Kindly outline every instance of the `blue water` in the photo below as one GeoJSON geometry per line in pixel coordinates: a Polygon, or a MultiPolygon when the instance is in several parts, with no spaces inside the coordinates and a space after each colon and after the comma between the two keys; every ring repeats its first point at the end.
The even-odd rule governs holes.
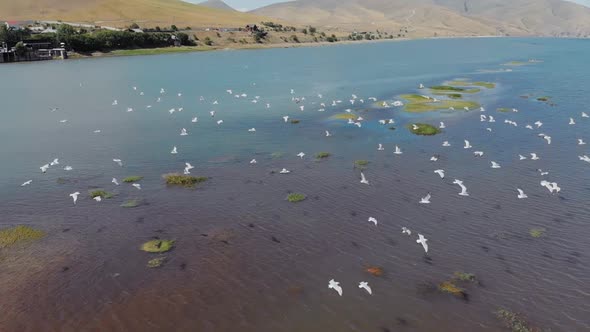
{"type": "Polygon", "coordinates": [[[589,105],[590,68],[586,64],[590,46],[587,40],[490,38],[411,41],[309,48],[232,51],[139,57],[90,59],[2,65],[0,143],[3,158],[0,179],[0,228],[26,223],[48,232],[44,239],[29,246],[0,250],[0,290],[3,330],[78,330],[319,331],[494,331],[503,328],[492,312],[501,306],[523,314],[534,326],[560,331],[589,330],[588,228],[589,164],[577,159],[589,150],[576,144],[579,137],[589,141],[590,120],[579,116],[589,105]],[[430,94],[417,85],[435,86],[457,78],[496,83],[496,87],[467,97],[481,104],[487,112],[457,110],[411,114],[398,107],[379,109],[368,98],[393,102],[406,93],[430,94]],[[153,257],[138,250],[139,245],[155,236],[178,241],[165,266],[153,271],[144,266],[153,257]],[[468,302],[431,289],[457,271],[475,272],[481,283],[463,285],[470,295],[468,302]],[[182,171],[185,161],[195,165],[192,174],[211,178],[195,190],[165,187],[161,174],[182,171]],[[441,135],[430,137],[413,136],[404,126],[415,121],[437,124],[442,120],[448,128],[441,135]],[[141,192],[128,185],[114,186],[110,180],[131,175],[143,175],[141,192]],[[331,118],[348,110],[364,118],[362,129],[331,118]],[[115,198],[96,203],[86,193],[96,187],[117,193],[115,198]],[[364,173],[372,185],[361,185],[353,161],[362,159],[371,161],[364,173]],[[309,198],[296,206],[284,201],[289,192],[304,192],[309,198]],[[539,184],[544,179],[557,182],[563,191],[553,196],[539,184]],[[430,250],[427,256],[414,240],[419,232],[429,239],[430,250]],[[341,282],[345,295],[340,297],[326,286],[331,278],[341,282]],[[462,147],[464,138],[486,155],[478,159],[462,147]],[[464,180],[472,196],[460,198],[454,179],[464,180]],[[118,207],[128,199],[138,199],[145,204],[133,210],[118,207]],[[377,278],[363,271],[369,266],[382,266],[386,275],[377,278]],[[356,287],[364,279],[374,288],[372,297],[356,287]],[[61,162],[43,175],[38,168],[56,158],[61,162]],[[542,160],[518,161],[518,154],[538,153],[542,160]],[[333,154],[329,159],[315,162],[313,155],[323,150],[333,154]],[[542,227],[546,236],[534,240],[528,230],[542,227]],[[494,115],[497,123],[480,123],[479,114],[494,115]],[[83,194],[75,207],[68,195],[76,190],[83,194]],[[429,206],[416,203],[430,191],[433,197],[429,206]],[[533,131],[524,128],[539,119],[545,125],[533,131]],[[516,188],[523,188],[530,198],[518,201],[516,188]],[[394,118],[394,131],[377,120],[394,118]],[[432,172],[440,167],[448,173],[443,181],[432,172]],[[497,113],[499,107],[517,108],[519,113],[497,113]],[[538,96],[551,96],[552,105],[536,101],[538,96]],[[414,230],[411,238],[401,233],[402,225],[414,230]],[[554,141],[549,146],[538,134],[549,134],[554,141]],[[299,124],[284,123],[284,115],[300,120],[299,124]],[[350,105],[352,93],[366,102],[350,105]],[[505,66],[509,61],[525,61],[526,66],[505,66]],[[400,157],[392,154],[396,144],[405,152],[400,157]],[[366,221],[370,215],[380,220],[376,227],[366,221]],[[275,173],[284,167],[293,171],[288,176],[275,173]],[[505,118],[518,122],[518,128],[504,124],[505,118]],[[501,163],[502,169],[490,169],[491,160],[501,163]],[[125,167],[118,167],[111,159],[122,158],[125,167]],[[441,155],[437,164],[428,161],[433,154],[441,155]],[[235,99],[227,90],[248,96],[235,99]],[[308,155],[302,160],[295,155],[303,150],[308,155]],[[187,128],[189,136],[179,136],[181,128],[187,128]],[[538,168],[550,172],[542,178],[538,168]],[[167,110],[185,108],[171,115],[167,110]],[[387,150],[376,151],[380,142],[387,150]],[[567,125],[571,116],[577,125],[567,125]],[[179,154],[169,154],[174,145],[179,154]],[[452,147],[440,147],[447,140],[452,147]]]}

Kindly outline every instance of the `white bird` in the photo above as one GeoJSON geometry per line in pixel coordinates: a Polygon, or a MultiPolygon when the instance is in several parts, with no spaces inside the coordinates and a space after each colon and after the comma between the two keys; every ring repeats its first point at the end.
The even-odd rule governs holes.
{"type": "Polygon", "coordinates": [[[252,159],[250,162],[250,164],[256,164],[257,163],[256,159],[252,159]]]}
{"type": "Polygon", "coordinates": [[[399,101],[394,101],[393,106],[398,107],[400,107],[404,105],[403,102],[399,101]]]}
{"type": "Polygon", "coordinates": [[[327,137],[331,137],[332,136],[330,132],[326,130],[325,132],[325,136],[327,137]]]}
{"type": "Polygon", "coordinates": [[[177,148],[175,145],[171,151],[171,154],[177,154],[178,153],[177,148]]]}
{"type": "Polygon", "coordinates": [[[481,115],[480,116],[480,122],[486,122],[487,120],[487,116],[483,114],[481,115]]]}
{"type": "Polygon", "coordinates": [[[428,192],[427,196],[426,196],[422,198],[421,199],[419,203],[422,204],[430,204],[431,194],[429,193],[428,192]]]}
{"type": "Polygon", "coordinates": [[[329,282],[328,288],[330,289],[334,289],[341,297],[342,295],[342,287],[338,284],[340,283],[333,280],[335,279],[331,279],[329,282]]]}
{"type": "Polygon", "coordinates": [[[218,105],[219,104],[217,100],[216,100],[211,104],[216,105],[218,105]]]}
{"type": "Polygon", "coordinates": [[[416,242],[422,245],[426,253],[428,253],[428,244],[425,242],[429,241],[421,234],[418,234],[419,238],[416,242]]]}
{"type": "Polygon", "coordinates": [[[285,123],[288,122],[289,118],[289,116],[283,116],[283,119],[285,123]]]}
{"type": "Polygon", "coordinates": [[[532,125],[528,124],[525,126],[526,129],[533,130],[533,129],[532,125]]]}
{"type": "Polygon", "coordinates": [[[426,87],[422,84],[419,84],[419,89],[423,89],[426,87]]]}
{"type": "Polygon", "coordinates": [[[158,103],[162,102],[161,101],[161,99],[159,96],[156,101],[158,103]]]}
{"type": "Polygon", "coordinates": [[[496,169],[501,168],[501,166],[496,162],[495,161],[491,161],[491,168],[496,169]]]}
{"type": "Polygon", "coordinates": [[[180,97],[182,96],[182,93],[179,93],[177,94],[179,98],[180,97]]]}
{"type": "Polygon", "coordinates": [[[164,94],[165,93],[165,89],[163,88],[161,88],[160,93],[160,94],[164,94]]]}
{"type": "Polygon", "coordinates": [[[188,134],[186,129],[184,128],[182,128],[181,131],[180,136],[187,136],[188,134]]]}
{"type": "Polygon", "coordinates": [[[97,196],[93,198],[96,202],[101,202],[102,200],[101,196],[97,196]]]}
{"type": "Polygon", "coordinates": [[[529,197],[524,193],[522,189],[517,188],[518,193],[519,193],[517,197],[520,199],[524,199],[529,197]]]}
{"type": "Polygon", "coordinates": [[[581,116],[584,118],[589,118],[590,117],[587,113],[583,112],[582,111],[581,116]]]}
{"type": "Polygon", "coordinates": [[[133,108],[129,107],[127,108],[127,112],[132,112],[135,110],[133,108]]]}
{"type": "Polygon", "coordinates": [[[92,133],[101,133],[101,130],[96,130],[92,133]]]}
{"type": "Polygon", "coordinates": [[[541,186],[543,186],[547,188],[551,193],[557,192],[558,194],[561,190],[561,188],[554,182],[551,183],[547,181],[543,180],[542,182],[541,180],[541,186]]]}
{"type": "Polygon", "coordinates": [[[363,125],[359,122],[356,122],[353,124],[359,128],[363,127],[361,126],[363,125]]]}
{"type": "Polygon", "coordinates": [[[438,161],[438,157],[436,156],[432,156],[430,159],[430,161],[434,162],[438,161]]]}
{"type": "Polygon", "coordinates": [[[411,230],[407,229],[409,228],[403,227],[402,228],[402,233],[404,234],[411,235],[411,230]]]}
{"type": "Polygon", "coordinates": [[[48,164],[46,164],[40,167],[40,168],[42,172],[42,173],[46,173],[48,169],[51,166],[48,164]]]}
{"type": "Polygon", "coordinates": [[[302,159],[304,158],[305,154],[304,152],[300,152],[300,153],[296,155],[302,159]]]}
{"type": "Polygon", "coordinates": [[[399,146],[396,145],[395,148],[394,154],[399,155],[401,155],[403,153],[399,147],[399,146]]]}
{"type": "Polygon", "coordinates": [[[537,155],[536,153],[530,153],[531,157],[531,160],[538,160],[540,159],[537,155]]]}
{"type": "Polygon", "coordinates": [[[64,169],[64,171],[69,171],[73,170],[73,167],[69,166],[65,166],[64,169]]]}
{"type": "Polygon", "coordinates": [[[229,89],[225,91],[227,92],[227,93],[231,95],[233,95],[233,91],[230,89],[229,89]]]}
{"type": "Polygon", "coordinates": [[[540,176],[544,176],[549,174],[549,172],[545,172],[541,169],[536,170],[542,175],[540,176]]]}
{"type": "Polygon", "coordinates": [[[439,129],[445,129],[446,127],[447,126],[443,123],[445,122],[440,122],[439,129]]]}
{"type": "Polygon", "coordinates": [[[211,111],[209,112],[211,117],[214,117],[216,113],[216,111],[211,111]]]}
{"type": "Polygon", "coordinates": [[[374,223],[375,226],[377,226],[378,222],[376,218],[372,217],[370,217],[369,216],[368,221],[374,223]]]}
{"type": "Polygon", "coordinates": [[[222,120],[218,120],[217,123],[217,125],[220,125],[224,123],[224,121],[222,120]]]}
{"type": "Polygon", "coordinates": [[[190,164],[191,163],[186,162],[185,165],[184,171],[184,175],[188,175],[190,174],[190,170],[194,169],[195,167],[190,164]]]}
{"type": "Polygon", "coordinates": [[[468,140],[464,140],[465,144],[464,149],[471,149],[472,147],[469,141],[468,140]]]}
{"type": "Polygon", "coordinates": [[[524,156],[519,154],[519,160],[525,160],[528,158],[524,156]]]}
{"type": "Polygon", "coordinates": [[[122,168],[123,164],[121,159],[113,159],[113,163],[114,162],[120,166],[121,166],[122,168]]]}
{"type": "Polygon", "coordinates": [[[485,112],[485,108],[484,107],[480,107],[480,112],[485,112]]]}
{"type": "Polygon", "coordinates": [[[450,147],[451,145],[448,141],[444,141],[442,145],[444,147],[450,147]]]}
{"type": "Polygon", "coordinates": [[[283,168],[280,172],[280,174],[288,174],[291,172],[285,168],[283,168]]]}
{"type": "Polygon", "coordinates": [[[27,181],[22,184],[21,183],[21,187],[24,187],[31,184],[32,182],[32,180],[29,180],[27,181]]]}
{"type": "Polygon", "coordinates": [[[543,123],[540,121],[536,121],[534,124],[538,127],[536,128],[541,128],[539,127],[543,126],[543,123]]]}
{"type": "Polygon", "coordinates": [[[384,151],[384,148],[382,144],[380,142],[378,145],[378,151],[384,151]]]}
{"type": "Polygon", "coordinates": [[[453,183],[454,184],[459,185],[461,189],[461,192],[458,194],[461,196],[469,196],[466,186],[464,186],[463,181],[456,179],[455,179],[453,183]]]}
{"type": "Polygon", "coordinates": [[[133,183],[135,184],[132,184],[132,186],[139,190],[141,190],[141,185],[137,183],[133,183]]]}
{"type": "Polygon", "coordinates": [[[80,194],[80,192],[76,192],[71,194],[68,196],[72,197],[74,205],[75,205],[78,199],[78,197],[80,194]]]}
{"type": "Polygon", "coordinates": [[[372,295],[372,290],[370,286],[369,287],[368,282],[362,281],[359,284],[359,288],[364,289],[371,295],[372,295]]]}
{"type": "Polygon", "coordinates": [[[544,138],[550,146],[551,142],[552,141],[550,136],[546,135],[542,138],[544,138]]]}
{"type": "Polygon", "coordinates": [[[495,123],[496,121],[494,117],[490,115],[489,117],[488,115],[488,122],[491,123],[495,123]]]}
{"type": "Polygon", "coordinates": [[[114,106],[118,105],[118,101],[116,100],[115,99],[112,103],[112,106],[114,106]]]}
{"type": "Polygon", "coordinates": [[[198,122],[198,118],[197,117],[193,117],[195,118],[192,118],[191,122],[193,123],[197,123],[198,122]]]}
{"type": "Polygon", "coordinates": [[[575,125],[576,124],[574,119],[572,118],[570,118],[569,121],[569,125],[575,125]]]}
{"type": "Polygon", "coordinates": [[[412,124],[412,130],[416,131],[417,130],[419,129],[419,126],[415,124],[412,124]]]}
{"type": "Polygon", "coordinates": [[[112,178],[112,183],[118,186],[119,184],[118,180],[116,178],[112,178]]]}
{"type": "Polygon", "coordinates": [[[177,111],[175,110],[177,109],[173,108],[168,111],[170,113],[168,114],[172,114],[171,115],[177,111]]]}
{"type": "Polygon", "coordinates": [[[441,179],[444,179],[445,177],[445,171],[441,169],[437,169],[439,170],[436,170],[433,172],[439,175],[441,179]]]}
{"type": "Polygon", "coordinates": [[[578,145],[586,145],[586,142],[582,139],[578,139],[578,145]]]}
{"type": "Polygon", "coordinates": [[[361,179],[360,183],[369,185],[369,181],[366,178],[363,172],[361,172],[360,175],[361,175],[361,179]]]}
{"type": "Polygon", "coordinates": [[[490,127],[486,128],[486,129],[488,132],[492,132],[492,128],[488,128],[490,127]]]}

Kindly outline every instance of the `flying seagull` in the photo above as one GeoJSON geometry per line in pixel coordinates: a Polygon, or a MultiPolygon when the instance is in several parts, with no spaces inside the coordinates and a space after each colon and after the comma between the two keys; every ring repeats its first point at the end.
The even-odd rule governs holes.
{"type": "Polygon", "coordinates": [[[51,166],[48,164],[46,164],[40,167],[40,168],[42,172],[42,173],[46,173],[48,168],[51,166]]]}
{"type": "Polygon", "coordinates": [[[25,182],[20,186],[23,187],[24,187],[31,184],[32,182],[32,180],[29,180],[25,182]]]}
{"type": "Polygon", "coordinates": [[[342,287],[338,284],[340,283],[333,280],[335,279],[331,279],[329,282],[329,289],[334,289],[341,297],[342,295],[342,287]]]}
{"type": "Polygon", "coordinates": [[[113,159],[113,162],[117,163],[118,165],[122,167],[123,165],[122,160],[120,159],[113,159]]]}
{"type": "Polygon", "coordinates": [[[402,233],[404,234],[411,235],[411,230],[407,229],[409,228],[403,227],[402,228],[402,233]]]}
{"type": "Polygon", "coordinates": [[[78,197],[80,194],[80,192],[76,192],[71,194],[68,196],[72,197],[74,205],[75,205],[78,199],[78,197]]]}
{"type": "Polygon", "coordinates": [[[416,242],[422,245],[426,253],[428,253],[428,244],[425,242],[429,241],[421,234],[418,234],[419,238],[416,242]]]}
{"type": "Polygon", "coordinates": [[[399,155],[401,155],[403,153],[400,148],[399,148],[396,144],[394,154],[399,155]]]}
{"type": "Polygon", "coordinates": [[[469,192],[468,194],[467,189],[464,185],[462,180],[455,179],[453,183],[454,184],[459,185],[461,189],[461,192],[458,194],[461,196],[469,196],[469,192]]]}
{"type": "Polygon", "coordinates": [[[360,183],[369,185],[369,181],[366,178],[363,172],[359,173],[361,174],[361,179],[360,183]]]}
{"type": "Polygon", "coordinates": [[[496,169],[502,168],[501,167],[497,162],[493,161],[491,161],[491,168],[496,169]]]}
{"type": "Polygon", "coordinates": [[[370,217],[369,216],[368,221],[374,223],[375,226],[377,226],[378,222],[376,218],[372,217],[370,217]]]}
{"type": "Polygon", "coordinates": [[[517,188],[518,193],[519,193],[517,197],[520,199],[524,199],[529,197],[524,193],[522,189],[517,188]]]}
{"type": "Polygon", "coordinates": [[[464,140],[465,144],[464,149],[471,149],[472,147],[469,141],[468,140],[464,140]]]}
{"type": "Polygon", "coordinates": [[[177,148],[175,145],[171,151],[171,154],[177,154],[178,153],[177,148]]]}
{"type": "Polygon", "coordinates": [[[300,152],[300,153],[296,155],[302,159],[304,158],[305,154],[304,152],[300,152]]]}
{"type": "Polygon", "coordinates": [[[431,195],[429,192],[426,197],[421,198],[420,202],[418,203],[423,204],[430,204],[431,195]]]}
{"type": "Polygon", "coordinates": [[[362,281],[359,284],[359,288],[364,289],[371,295],[372,295],[372,291],[369,285],[368,286],[368,282],[362,281]]]}
{"type": "Polygon", "coordinates": [[[445,171],[441,169],[437,169],[439,170],[435,170],[434,173],[438,174],[441,178],[442,179],[446,178],[445,177],[445,171]]]}
{"type": "Polygon", "coordinates": [[[132,185],[132,186],[139,190],[141,190],[141,185],[139,184],[135,183],[133,184],[132,185]]]}
{"type": "Polygon", "coordinates": [[[112,183],[118,186],[119,184],[117,179],[116,178],[112,178],[112,183]]]}

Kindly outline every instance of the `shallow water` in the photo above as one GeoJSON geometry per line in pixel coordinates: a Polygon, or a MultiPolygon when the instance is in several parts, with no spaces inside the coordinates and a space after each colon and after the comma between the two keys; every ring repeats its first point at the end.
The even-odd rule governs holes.
{"type": "Polygon", "coordinates": [[[590,70],[586,64],[590,46],[586,40],[542,39],[463,39],[418,41],[311,48],[221,52],[6,65],[0,67],[1,76],[11,78],[0,82],[2,172],[0,176],[0,228],[26,223],[47,232],[47,237],[30,245],[0,250],[0,330],[13,331],[386,331],[499,331],[503,328],[492,313],[500,306],[523,314],[533,325],[555,331],[584,331],[590,329],[589,257],[589,165],[577,159],[589,149],[575,144],[578,137],[588,140],[590,120],[579,117],[589,103],[590,70]],[[473,95],[498,122],[481,124],[479,110],[409,114],[397,108],[375,110],[367,99],[394,100],[403,93],[420,93],[417,84],[434,85],[457,78],[495,82],[498,87],[473,95]],[[432,286],[450,278],[455,270],[477,274],[480,284],[466,285],[469,302],[430,290],[432,286]],[[138,250],[140,244],[156,236],[178,241],[163,268],[147,269],[146,262],[154,256],[138,250]],[[165,187],[161,174],[182,171],[185,161],[194,164],[193,175],[211,177],[195,190],[165,187]],[[444,134],[432,137],[413,136],[404,126],[413,121],[447,124],[444,134]],[[350,108],[365,118],[362,129],[329,117],[350,108]],[[141,192],[128,185],[112,186],[110,178],[143,175],[141,192]],[[89,189],[98,187],[117,193],[115,198],[98,203],[86,196],[89,189]],[[362,159],[371,161],[364,172],[372,185],[361,185],[353,161],[362,159]],[[545,178],[560,184],[562,192],[554,196],[538,184],[545,178]],[[309,199],[296,205],[285,201],[289,192],[303,192],[309,199]],[[486,155],[478,159],[462,148],[464,138],[486,155]],[[333,277],[345,289],[342,298],[326,287],[333,277]],[[471,197],[460,197],[454,178],[464,180],[471,197]],[[363,271],[369,266],[382,266],[386,275],[376,278],[363,271]],[[135,209],[122,209],[118,205],[135,197],[144,203],[135,209]],[[428,256],[415,241],[418,232],[429,239],[428,256]],[[58,157],[61,163],[43,175],[38,167],[58,157]],[[544,60],[527,66],[501,66],[510,61],[544,60]],[[538,153],[542,160],[518,161],[518,154],[538,153]],[[530,228],[546,228],[544,238],[531,238],[530,228]],[[319,151],[330,151],[332,157],[318,162],[312,156],[319,151]],[[376,120],[394,118],[396,130],[378,124],[376,120]],[[372,297],[356,285],[363,280],[372,285],[372,297]],[[290,90],[307,99],[299,105],[291,101],[290,90]],[[75,207],[68,195],[75,190],[83,193],[75,207]],[[531,131],[523,127],[540,119],[544,127],[531,131]],[[535,101],[537,96],[551,96],[555,106],[535,101]],[[541,131],[553,137],[551,146],[536,135],[541,131]],[[429,192],[433,193],[430,206],[417,203],[429,192]],[[498,107],[518,108],[518,113],[496,113],[498,107]],[[282,122],[284,114],[302,121],[296,125],[282,122]],[[518,201],[516,188],[523,188],[530,198],[518,201]],[[432,170],[444,168],[448,176],[442,181],[432,170]],[[350,106],[352,93],[367,102],[350,106]],[[225,90],[248,94],[248,98],[233,98],[225,90]],[[285,167],[293,172],[287,176],[272,173],[285,167]],[[394,145],[400,145],[405,154],[393,155],[394,145]],[[501,169],[490,169],[491,159],[503,165],[501,169]],[[403,225],[414,231],[410,237],[401,233],[403,225]],[[516,120],[518,127],[506,126],[504,119],[516,120]],[[379,220],[378,227],[366,221],[371,215],[379,220]],[[181,107],[185,111],[169,115],[168,109],[181,107]],[[441,156],[437,164],[428,161],[434,153],[441,156]],[[327,103],[326,112],[316,112],[321,102],[327,103]],[[188,129],[189,136],[179,137],[181,127],[188,129]],[[20,184],[32,178],[32,185],[21,189],[20,184]],[[377,152],[377,143],[383,143],[387,151],[377,152]],[[295,156],[302,150],[308,155],[302,160],[295,156]],[[169,154],[173,146],[178,146],[179,155],[169,154]],[[332,100],[344,101],[336,107],[330,107],[332,100]],[[576,118],[576,126],[568,125],[569,117],[576,118]],[[123,168],[111,161],[121,157],[123,168]],[[538,168],[551,172],[542,178],[538,168]],[[453,147],[440,147],[446,139],[453,147]]]}

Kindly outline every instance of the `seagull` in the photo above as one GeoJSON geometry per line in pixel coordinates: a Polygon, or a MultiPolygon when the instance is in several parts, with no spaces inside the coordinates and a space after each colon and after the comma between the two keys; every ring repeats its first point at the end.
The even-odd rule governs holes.
{"type": "Polygon", "coordinates": [[[116,100],[115,99],[112,103],[112,106],[114,106],[118,105],[118,101],[116,100]]]}
{"type": "Polygon", "coordinates": [[[224,121],[222,120],[218,120],[217,123],[217,125],[219,125],[223,124],[224,121]]]}
{"type": "Polygon", "coordinates": [[[426,87],[422,84],[419,84],[419,89],[423,89],[426,87]]]}
{"type": "Polygon", "coordinates": [[[421,199],[419,203],[422,204],[430,204],[431,194],[429,193],[428,192],[427,196],[426,196],[422,198],[421,199]]]}
{"type": "Polygon", "coordinates": [[[485,112],[486,111],[484,107],[480,107],[480,112],[485,112]]]}
{"type": "Polygon", "coordinates": [[[137,183],[133,183],[135,184],[132,184],[132,186],[139,190],[141,190],[141,185],[137,183]]]}
{"type": "Polygon", "coordinates": [[[463,181],[456,179],[455,179],[453,183],[460,186],[462,191],[458,194],[461,196],[469,196],[468,191],[467,193],[467,188],[464,186],[463,181]]]}
{"type": "Polygon", "coordinates": [[[50,164],[50,166],[60,165],[59,164],[59,158],[58,160],[57,158],[53,160],[50,164]]]}
{"type": "Polygon", "coordinates": [[[525,126],[526,129],[533,130],[533,129],[532,125],[529,124],[525,126]]]}
{"type": "Polygon", "coordinates": [[[113,162],[117,163],[118,165],[122,167],[123,165],[122,160],[120,159],[113,159],[113,162]]]}
{"type": "Polygon", "coordinates": [[[439,130],[440,129],[445,129],[446,128],[446,124],[445,126],[444,122],[440,122],[439,130]]]}
{"type": "Polygon", "coordinates": [[[176,109],[174,108],[173,108],[168,111],[170,115],[171,114],[172,115],[175,111],[176,113],[176,109]]]}
{"type": "Polygon", "coordinates": [[[133,112],[134,111],[133,108],[128,107],[127,110],[127,112],[133,112]]]}
{"type": "Polygon", "coordinates": [[[584,156],[578,156],[581,161],[584,161],[590,163],[590,157],[586,155],[582,155],[584,156]]]}
{"type": "Polygon", "coordinates": [[[472,147],[469,141],[468,140],[464,140],[465,144],[464,149],[468,149],[472,148],[472,147]]]}
{"type": "Polygon", "coordinates": [[[569,121],[569,125],[575,125],[576,124],[573,118],[570,118],[569,121]]]}
{"type": "Polygon", "coordinates": [[[101,202],[102,200],[103,199],[99,196],[97,196],[93,198],[96,202],[101,202]]]}
{"type": "Polygon", "coordinates": [[[177,148],[178,147],[174,146],[171,152],[171,154],[177,154],[178,152],[177,153],[177,148]]]}
{"type": "Polygon", "coordinates": [[[543,123],[540,121],[536,121],[534,124],[538,127],[536,128],[541,128],[539,127],[543,126],[543,123]]]}
{"type": "Polygon", "coordinates": [[[543,180],[542,182],[541,180],[541,186],[543,186],[547,188],[551,193],[557,192],[558,194],[561,190],[561,188],[554,182],[551,183],[547,181],[543,180]]]}
{"type": "Polygon", "coordinates": [[[496,162],[494,161],[491,161],[491,168],[497,169],[502,167],[496,162]]]}
{"type": "Polygon", "coordinates": [[[450,147],[451,145],[448,141],[444,141],[442,145],[444,147],[450,147]]]}
{"type": "Polygon", "coordinates": [[[522,189],[517,188],[518,193],[519,193],[517,197],[520,199],[524,199],[529,197],[524,193],[522,189]]]}
{"type": "Polygon", "coordinates": [[[378,149],[376,150],[380,151],[384,151],[384,148],[382,144],[380,142],[378,145],[378,149]]]}
{"type": "Polygon", "coordinates": [[[101,130],[96,130],[92,133],[101,133],[101,130]]]}
{"type": "Polygon", "coordinates": [[[80,194],[80,192],[76,192],[71,194],[68,196],[72,197],[74,205],[76,204],[78,197],[80,194]]]}
{"type": "Polygon", "coordinates": [[[411,230],[407,229],[409,228],[403,227],[402,228],[402,233],[404,234],[411,235],[411,230]]]}
{"type": "Polygon", "coordinates": [[[339,282],[337,282],[332,279],[329,281],[329,285],[328,288],[330,289],[334,289],[341,297],[342,295],[342,288],[339,284],[339,282]]]}
{"type": "Polygon", "coordinates": [[[194,165],[193,167],[191,164],[187,162],[186,164],[185,162],[184,175],[188,175],[190,174],[190,170],[194,169],[194,165]]]}
{"type": "Polygon", "coordinates": [[[361,175],[361,179],[360,183],[369,185],[369,181],[366,178],[363,172],[361,172],[360,175],[361,175]]]}
{"type": "Polygon", "coordinates": [[[434,162],[438,161],[438,156],[432,156],[430,159],[430,161],[434,162]]]}
{"type": "Polygon", "coordinates": [[[419,238],[416,242],[422,245],[426,253],[428,253],[428,244],[425,242],[429,241],[421,234],[418,234],[419,238]]]}
{"type": "Polygon", "coordinates": [[[488,118],[489,119],[488,122],[490,123],[494,123],[496,122],[493,116],[490,115],[488,118]]]}
{"type": "Polygon", "coordinates": [[[161,88],[160,93],[160,94],[164,94],[165,93],[165,89],[163,88],[161,88]]]}
{"type": "Polygon", "coordinates": [[[181,131],[180,136],[187,136],[188,134],[186,129],[184,128],[182,128],[181,131]]]}
{"type": "Polygon", "coordinates": [[[372,217],[370,217],[369,216],[368,221],[374,223],[375,226],[377,226],[378,222],[376,218],[372,217]]]}
{"type": "Polygon", "coordinates": [[[283,168],[280,172],[280,174],[288,174],[291,172],[285,168],[283,168]]]}
{"type": "Polygon", "coordinates": [[[256,159],[252,159],[250,162],[250,164],[256,164],[257,163],[256,159]]]}
{"type": "Polygon", "coordinates": [[[359,122],[356,122],[353,124],[359,128],[363,127],[361,126],[363,125],[359,122]]]}
{"type": "Polygon", "coordinates": [[[420,127],[415,124],[412,124],[412,130],[416,131],[416,130],[420,129],[418,128],[420,127]]]}
{"type": "Polygon", "coordinates": [[[233,95],[233,91],[230,89],[229,89],[225,91],[227,92],[227,93],[231,95],[233,95]]]}
{"type": "Polygon", "coordinates": [[[480,116],[480,122],[486,122],[487,120],[487,116],[483,114],[481,115],[480,116]]]}
{"type": "Polygon", "coordinates": [[[368,282],[362,281],[359,284],[359,288],[365,289],[370,295],[372,295],[372,291],[369,285],[368,286],[368,282]]]}
{"type": "Polygon", "coordinates": [[[302,160],[303,158],[305,155],[305,153],[304,152],[300,152],[300,153],[296,155],[301,158],[302,160]]]}
{"type": "Polygon", "coordinates": [[[484,154],[484,152],[482,151],[474,151],[474,155],[477,157],[482,157],[484,154]]]}
{"type": "Polygon", "coordinates": [[[69,166],[65,166],[64,169],[65,171],[69,171],[73,170],[73,167],[69,166]]]}
{"type": "Polygon", "coordinates": [[[442,179],[446,178],[445,177],[445,171],[441,169],[437,169],[439,170],[435,170],[434,173],[438,174],[441,178],[442,179]]]}
{"type": "Polygon", "coordinates": [[[536,153],[530,153],[531,157],[531,160],[538,160],[540,159],[537,155],[536,153]]]}
{"type": "Polygon", "coordinates": [[[42,173],[46,173],[48,168],[51,166],[48,164],[46,164],[40,167],[40,168],[42,172],[42,173]]]}
{"type": "Polygon", "coordinates": [[[331,137],[332,136],[330,132],[326,130],[325,132],[325,136],[327,137],[331,137]]]}
{"type": "Polygon", "coordinates": [[[551,137],[547,135],[546,135],[542,138],[544,138],[550,146],[551,143],[551,137]]]}
{"type": "Polygon", "coordinates": [[[586,142],[582,139],[578,139],[578,145],[586,145],[586,142]]]}
{"type": "Polygon", "coordinates": [[[519,154],[519,160],[525,160],[528,158],[524,156],[519,154]]]}
{"type": "Polygon", "coordinates": [[[217,111],[211,111],[209,112],[211,117],[214,117],[216,112],[217,111]]]}
{"type": "Polygon", "coordinates": [[[545,172],[541,169],[536,170],[542,175],[540,176],[544,176],[549,174],[549,172],[545,172]]]}
{"type": "Polygon", "coordinates": [[[193,123],[197,123],[198,122],[198,118],[197,117],[193,117],[195,118],[192,118],[191,122],[193,123]]]}
{"type": "Polygon", "coordinates": [[[581,116],[584,118],[589,118],[590,117],[587,113],[583,112],[582,111],[581,116]]]}
{"type": "Polygon", "coordinates": [[[116,178],[112,178],[112,183],[118,186],[119,184],[118,180],[116,178]]]}
{"type": "Polygon", "coordinates": [[[396,144],[394,154],[399,155],[401,155],[403,153],[400,148],[399,148],[396,144]]]}
{"type": "Polygon", "coordinates": [[[285,123],[288,122],[289,116],[283,116],[283,119],[285,123]]]}
{"type": "Polygon", "coordinates": [[[31,184],[32,182],[32,180],[29,180],[25,182],[20,186],[23,187],[24,187],[31,184]]]}

